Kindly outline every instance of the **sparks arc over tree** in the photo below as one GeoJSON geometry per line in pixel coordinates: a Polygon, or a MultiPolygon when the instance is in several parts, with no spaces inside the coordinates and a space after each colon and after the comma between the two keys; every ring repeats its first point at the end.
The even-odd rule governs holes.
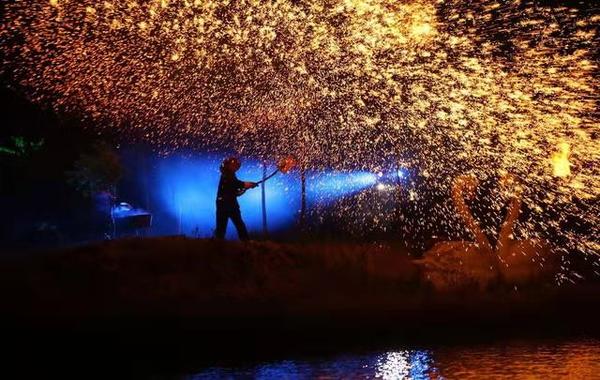
{"type": "MultiPolygon", "coordinates": [[[[505,171],[519,175],[528,190],[523,200],[536,214],[521,229],[527,233],[561,230],[562,219],[574,216],[598,226],[599,169],[600,165],[598,56],[600,13],[598,9],[543,6],[533,1],[403,1],[365,0],[115,1],[32,0],[8,2],[0,34],[4,59],[2,68],[33,100],[66,113],[92,119],[99,128],[118,129],[123,135],[141,137],[165,149],[182,146],[237,147],[242,154],[294,153],[306,167],[356,167],[372,169],[400,160],[439,184],[439,193],[447,193],[451,177],[470,171],[482,179],[505,171]],[[567,175],[557,177],[555,165],[560,165],[567,175]],[[556,210],[557,217],[549,218],[547,210],[556,210]]],[[[562,231],[569,248],[598,254],[597,237],[562,231]]],[[[437,211],[440,217],[453,212],[446,204],[437,211]]],[[[440,218],[426,223],[450,223],[440,218]]],[[[504,202],[498,194],[498,208],[504,202]]]]}

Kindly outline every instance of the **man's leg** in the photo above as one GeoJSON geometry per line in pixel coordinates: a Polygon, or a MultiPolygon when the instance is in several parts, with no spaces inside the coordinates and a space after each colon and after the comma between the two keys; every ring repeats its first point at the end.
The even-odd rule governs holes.
{"type": "Polygon", "coordinates": [[[224,208],[224,207],[217,205],[216,216],[216,224],[215,237],[219,239],[223,239],[225,236],[228,220],[228,214],[224,208]]]}
{"type": "Polygon", "coordinates": [[[246,226],[241,217],[241,213],[239,208],[236,208],[230,211],[232,212],[229,215],[237,230],[238,234],[240,240],[245,241],[249,239],[249,238],[246,226]]]}

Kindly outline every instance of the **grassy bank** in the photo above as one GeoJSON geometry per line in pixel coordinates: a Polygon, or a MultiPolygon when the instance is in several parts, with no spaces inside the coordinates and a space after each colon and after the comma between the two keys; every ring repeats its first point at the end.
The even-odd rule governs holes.
{"type": "Polygon", "coordinates": [[[413,290],[418,284],[417,269],[406,252],[397,252],[385,247],[370,245],[324,245],[320,244],[294,245],[260,242],[245,243],[176,238],[167,238],[123,240],[53,252],[20,260],[13,260],[3,275],[7,300],[11,299],[19,313],[54,316],[141,315],[163,316],[168,315],[201,316],[219,315],[236,312],[246,315],[257,315],[285,309],[341,306],[357,295],[378,292],[398,294],[413,290]]]}
{"type": "Polygon", "coordinates": [[[551,284],[539,284],[518,290],[500,285],[486,292],[468,288],[458,293],[437,293],[426,284],[418,267],[406,251],[376,244],[287,244],[268,242],[245,243],[168,237],[164,238],[122,240],[74,248],[5,261],[2,267],[2,316],[19,322],[45,325],[74,323],[93,326],[99,320],[125,320],[139,325],[157,320],[185,321],[193,328],[210,330],[221,325],[239,328],[272,327],[272,321],[300,328],[305,324],[337,327],[405,322],[412,325],[443,326],[451,323],[466,324],[483,322],[504,323],[520,320],[558,318],[576,313],[579,307],[588,315],[594,315],[597,284],[558,287],[551,284]]]}

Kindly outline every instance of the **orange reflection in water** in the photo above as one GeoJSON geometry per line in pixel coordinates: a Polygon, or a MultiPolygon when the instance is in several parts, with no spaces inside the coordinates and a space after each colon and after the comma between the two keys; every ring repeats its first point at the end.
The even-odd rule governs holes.
{"type": "Polygon", "coordinates": [[[530,342],[503,344],[499,344],[491,346],[476,346],[463,349],[450,349],[438,351],[434,356],[434,364],[443,378],[474,379],[492,378],[497,379],[587,379],[600,378],[600,342],[591,341],[584,341],[561,343],[552,342],[536,344],[530,342]]]}

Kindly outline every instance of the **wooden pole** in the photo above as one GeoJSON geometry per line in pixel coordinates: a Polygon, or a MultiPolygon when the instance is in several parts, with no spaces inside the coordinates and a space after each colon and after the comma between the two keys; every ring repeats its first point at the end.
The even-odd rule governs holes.
{"type": "Polygon", "coordinates": [[[182,233],[182,216],[183,212],[182,207],[179,203],[178,205],[178,235],[181,235],[182,233]]]}
{"type": "Polygon", "coordinates": [[[305,170],[304,166],[302,166],[301,171],[301,201],[300,220],[300,224],[301,230],[305,230],[306,224],[305,226],[306,218],[306,177],[305,170]]]}
{"type": "MultiPolygon", "coordinates": [[[[266,201],[266,183],[267,182],[262,182],[261,187],[261,192],[262,214],[262,221],[263,235],[266,237],[268,234],[267,222],[266,201]]],[[[267,168],[266,161],[263,160],[263,181],[266,179],[267,173],[267,168]]]]}
{"type": "Polygon", "coordinates": [[[396,205],[395,216],[396,230],[401,233],[402,230],[402,199],[403,191],[402,180],[400,176],[401,172],[400,160],[396,160],[398,161],[395,167],[396,169],[396,192],[395,207],[396,205]]]}

